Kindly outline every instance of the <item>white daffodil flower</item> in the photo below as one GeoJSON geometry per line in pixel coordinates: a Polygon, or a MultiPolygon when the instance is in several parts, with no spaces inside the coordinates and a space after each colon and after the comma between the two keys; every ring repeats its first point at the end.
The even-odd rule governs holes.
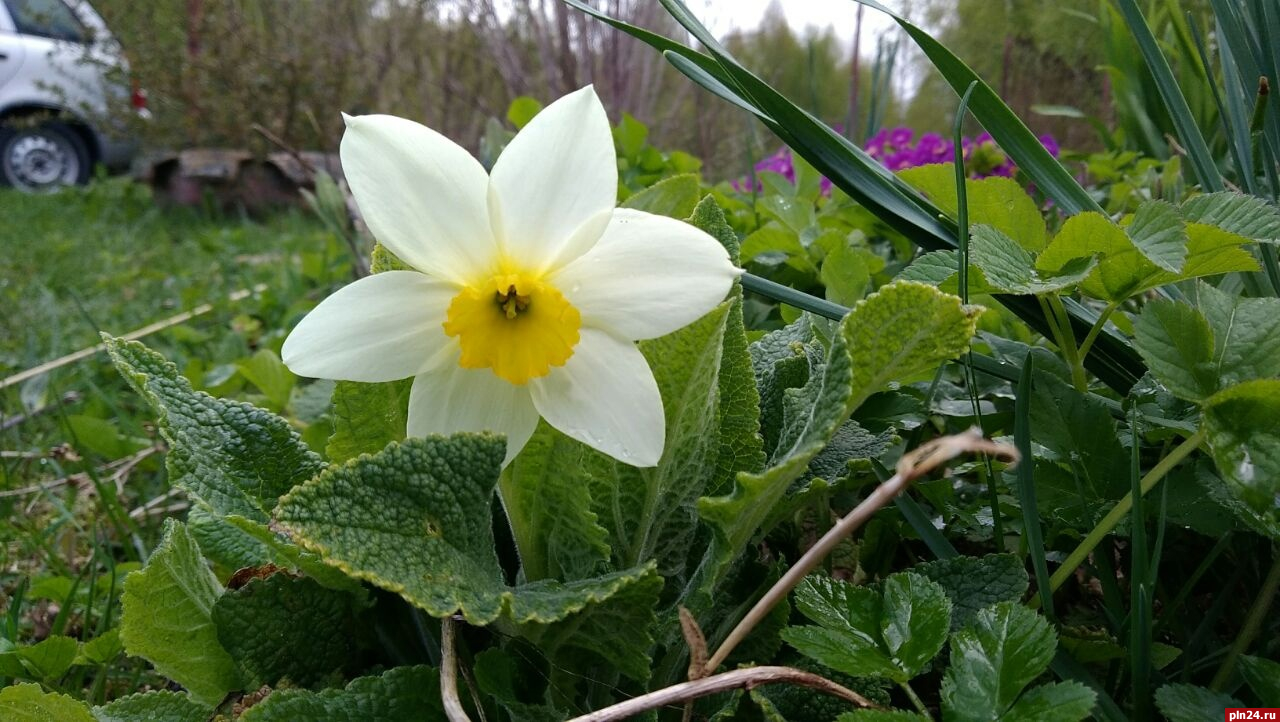
{"type": "Polygon", "coordinates": [[[383,115],[348,117],[340,152],[346,177],[364,219],[375,238],[414,270],[382,272],[354,282],[324,300],[290,333],[281,352],[286,366],[301,376],[377,383],[413,377],[407,424],[408,436],[487,430],[506,434],[508,463],[531,437],[540,416],[564,433],[625,463],[644,467],[658,464],[666,436],[662,403],[654,376],[633,341],[663,336],[698,319],[724,299],[738,271],[718,241],[683,221],[616,207],[617,169],[610,124],[590,85],[547,106],[505,147],[490,176],[467,151],[430,129],[409,120],[383,115]]]}

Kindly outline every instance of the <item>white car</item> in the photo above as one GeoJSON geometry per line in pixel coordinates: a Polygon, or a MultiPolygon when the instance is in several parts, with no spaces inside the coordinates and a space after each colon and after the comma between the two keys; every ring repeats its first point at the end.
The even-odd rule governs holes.
{"type": "Polygon", "coordinates": [[[125,135],[125,125],[120,118],[121,109],[146,116],[146,94],[119,81],[127,75],[127,65],[119,46],[100,17],[84,0],[0,0],[0,183],[31,192],[54,190],[62,186],[87,182],[96,163],[115,170],[128,167],[138,145],[125,135]]]}

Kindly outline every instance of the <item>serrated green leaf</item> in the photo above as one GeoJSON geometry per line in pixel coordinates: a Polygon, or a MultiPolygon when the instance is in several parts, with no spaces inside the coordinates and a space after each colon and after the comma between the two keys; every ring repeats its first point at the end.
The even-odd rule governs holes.
{"type": "Polygon", "coordinates": [[[0,689],[0,717],[8,722],[96,722],[88,707],[81,702],[63,694],[44,692],[39,685],[31,683],[10,686],[0,689]]]}
{"type": "MultiPolygon", "coordinates": [[[[911,281],[925,283],[934,286],[940,286],[958,273],[959,255],[957,251],[951,250],[945,250],[926,253],[918,257],[894,278],[898,281],[911,281]]],[[[974,289],[975,279],[970,278],[970,288],[974,289]]]]}
{"type": "Polygon", "coordinates": [[[1275,207],[1259,197],[1233,192],[1218,192],[1200,195],[1185,201],[1181,206],[1181,211],[1186,221],[1206,224],[1255,241],[1272,243],[1280,241],[1280,214],[1275,207]]]}
{"type": "Polygon", "coordinates": [[[219,642],[216,628],[211,617],[213,607],[223,590],[207,566],[194,539],[183,524],[167,518],[162,540],[143,569],[126,576],[122,596],[121,636],[127,653],[148,660],[159,672],[185,687],[196,701],[211,705],[219,703],[227,692],[239,688],[240,682],[233,660],[219,642]]]}
{"type": "Polygon", "coordinates": [[[1177,207],[1162,200],[1148,200],[1138,207],[1125,231],[1134,245],[1145,258],[1159,267],[1172,273],[1179,273],[1183,268],[1187,254],[1187,236],[1184,221],[1177,207]]]}
{"type": "Polygon", "coordinates": [[[1056,650],[1056,635],[1047,621],[1035,612],[1017,603],[1004,602],[976,613],[971,625],[955,633],[951,640],[951,664],[944,677],[941,695],[946,719],[959,721],[1000,719],[1012,707],[1024,688],[1046,670],[1056,650]]]}
{"type": "Polygon", "coordinates": [[[884,582],[883,616],[881,622],[881,635],[892,658],[910,677],[915,676],[934,658],[946,643],[951,621],[951,603],[942,587],[926,577],[910,572],[890,575],[884,582]]]}
{"type": "Polygon", "coordinates": [[[1028,575],[1021,559],[1014,554],[991,554],[981,557],[960,556],[919,564],[911,568],[912,572],[928,578],[940,585],[952,603],[951,630],[956,630],[969,624],[977,612],[999,602],[1015,602],[1022,599],[1029,587],[1028,575]]]}
{"type": "Polygon", "coordinates": [[[157,413],[157,426],[170,448],[167,461],[173,482],[219,514],[236,514],[264,523],[279,496],[295,485],[315,475],[324,466],[320,458],[309,450],[285,420],[253,406],[193,391],[189,382],[178,373],[177,367],[137,342],[107,337],[106,346],[118,370],[138,393],[148,400],[157,413]]]}
{"type": "Polygon", "coordinates": [[[893,283],[858,303],[837,327],[821,378],[811,377],[804,388],[784,392],[784,412],[809,407],[803,426],[793,432],[781,430],[773,467],[759,474],[739,473],[735,489],[727,496],[702,498],[697,508],[715,534],[710,550],[710,565],[704,564],[703,589],[712,587],[767,517],[771,508],[808,466],[840,426],[863,401],[895,378],[908,378],[931,369],[966,350],[981,309],[963,306],[957,298],[920,283],[893,283]]]}
{"type": "Polygon", "coordinates": [[[1280,704],[1280,662],[1254,656],[1244,655],[1239,658],[1239,668],[1242,675],[1257,698],[1264,706],[1280,704]]]}
{"type": "Polygon", "coordinates": [[[1280,298],[1252,298],[1233,296],[1204,283],[1196,284],[1193,296],[1197,306],[1208,322],[1214,334],[1214,356],[1212,371],[1219,381],[1219,388],[1225,388],[1239,382],[1280,376],[1280,298]]]}
{"type": "Polygon", "coordinates": [[[797,609],[820,626],[793,627],[784,631],[783,638],[803,654],[825,665],[850,675],[884,677],[903,682],[915,676],[939,652],[946,641],[950,625],[951,606],[942,587],[925,577],[908,572],[889,576],[879,591],[828,578],[809,576],[795,591],[797,609]]]}
{"type": "Polygon", "coordinates": [[[1037,257],[1036,264],[1038,269],[1046,271],[1056,271],[1072,260],[1095,255],[1099,258],[1104,259],[1133,249],[1133,244],[1121,228],[1099,212],[1084,212],[1072,216],[1066,220],[1061,228],[1041,254],[1037,257]]]}
{"type": "Polygon", "coordinates": [[[213,714],[213,708],[196,703],[186,695],[171,691],[161,690],[151,692],[129,695],[93,709],[93,715],[97,722],[207,722],[213,714]]]}
{"type": "MultiPolygon", "coordinates": [[[[1042,215],[1034,201],[1017,182],[1009,178],[994,176],[985,178],[965,180],[969,220],[971,224],[984,224],[995,228],[1007,235],[1020,247],[1033,253],[1044,249],[1046,242],[1046,230],[1042,215]]],[[[898,176],[923,192],[948,216],[955,218],[959,207],[954,163],[944,163],[920,166],[899,171],[898,176]]]]}
{"type": "Polygon", "coordinates": [[[886,678],[900,683],[911,679],[893,661],[877,643],[862,637],[819,626],[788,627],[781,635],[785,641],[801,653],[827,667],[853,676],[886,678]]]}
{"type": "Polygon", "coordinates": [[[1135,346],[1153,375],[1177,397],[1199,402],[1218,390],[1219,380],[1214,363],[1214,335],[1205,317],[1188,304],[1157,300],[1146,305],[1134,325],[1135,335],[1135,346]]]}
{"type": "Polygon", "coordinates": [[[423,666],[393,668],[379,676],[369,676],[355,679],[343,689],[328,689],[318,692],[295,689],[276,690],[239,716],[239,722],[296,722],[300,720],[324,720],[328,722],[415,722],[447,719],[440,699],[439,676],[435,669],[423,666]]]}
{"type": "Polygon", "coordinates": [[[409,393],[412,378],[384,383],[369,383],[342,381],[336,383],[332,398],[334,428],[325,448],[325,453],[331,463],[342,463],[363,453],[376,453],[393,441],[402,441],[405,436],[409,393]]]}
{"type": "Polygon", "coordinates": [[[694,174],[683,174],[667,178],[627,198],[619,207],[638,210],[682,220],[688,218],[693,212],[701,196],[701,186],[699,177],[694,174]]]}
{"type": "Polygon", "coordinates": [[[287,680],[296,686],[313,687],[338,676],[354,654],[355,627],[351,595],[324,588],[312,579],[292,577],[284,573],[276,573],[264,579],[253,579],[241,588],[224,593],[213,605],[212,614],[219,642],[235,661],[247,688],[253,689],[287,680]]]}
{"type": "Polygon", "coordinates": [[[506,444],[499,435],[462,433],[409,440],[328,470],[282,498],[275,514],[303,545],[349,575],[398,594],[434,616],[444,617],[460,611],[471,624],[486,625],[503,616],[517,623],[551,623],[608,598],[653,573],[650,565],[565,584],[548,579],[513,588],[506,586],[496,557],[491,505],[506,444]]]}
{"type": "Polygon", "coordinates": [[[1050,274],[1037,271],[1035,258],[1012,239],[992,226],[974,225],[971,232],[970,251],[971,264],[981,270],[984,285],[999,292],[1026,295],[1055,292],[1078,284],[1090,275],[1096,264],[1092,257],[1077,258],[1069,261],[1050,274]]]}
{"type": "MultiPolygon", "coordinates": [[[[1107,407],[1095,397],[1080,394],[1055,374],[1037,372],[1030,405],[1032,438],[1051,452],[1053,461],[1067,471],[1070,477],[1071,496],[1078,499],[1082,487],[1088,499],[1120,499],[1129,489],[1129,456],[1118,440],[1115,423],[1107,407]]],[[[1094,521],[1059,517],[1065,520],[1083,522],[1086,528],[1094,521]]],[[[1039,500],[1045,504],[1052,504],[1052,497],[1044,496],[1039,500]]],[[[1037,486],[1041,482],[1037,465],[1037,486]]]]}
{"type": "Polygon", "coordinates": [[[520,555],[521,567],[525,580],[532,581],[547,578],[574,580],[593,576],[607,569],[611,550],[606,539],[608,532],[598,524],[596,514],[591,510],[590,478],[583,465],[589,449],[541,421],[537,429],[521,452],[503,472],[500,482],[504,504],[520,555]]]}
{"type": "Polygon", "coordinates": [[[1078,722],[1088,717],[1097,699],[1097,693],[1075,680],[1047,684],[1029,689],[1018,700],[1000,719],[1004,722],[1078,722]]]}
{"type": "Polygon", "coordinates": [[[794,593],[794,599],[797,609],[807,618],[821,626],[861,636],[874,643],[879,635],[880,620],[883,616],[883,601],[880,593],[871,588],[824,576],[810,575],[799,584],[794,593]]]}
{"type": "Polygon", "coordinates": [[[1203,408],[1202,427],[1218,469],[1247,503],[1259,512],[1272,512],[1276,507],[1276,496],[1280,491],[1280,379],[1258,379],[1237,384],[1215,394],[1206,401],[1203,408]]]}
{"type": "Polygon", "coordinates": [[[1156,704],[1162,714],[1171,722],[1204,722],[1208,720],[1225,719],[1225,709],[1229,707],[1244,707],[1245,705],[1229,695],[1188,684],[1171,684],[1161,687],[1155,694],[1156,704]]]}

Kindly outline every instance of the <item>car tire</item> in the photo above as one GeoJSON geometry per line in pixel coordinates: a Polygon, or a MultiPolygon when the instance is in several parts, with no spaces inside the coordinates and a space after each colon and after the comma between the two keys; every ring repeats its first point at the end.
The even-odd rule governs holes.
{"type": "Polygon", "coordinates": [[[65,123],[54,121],[46,121],[38,124],[6,123],[0,127],[0,184],[28,192],[51,192],[68,185],[79,185],[87,183],[91,174],[91,158],[85,142],[77,132],[65,123]]]}

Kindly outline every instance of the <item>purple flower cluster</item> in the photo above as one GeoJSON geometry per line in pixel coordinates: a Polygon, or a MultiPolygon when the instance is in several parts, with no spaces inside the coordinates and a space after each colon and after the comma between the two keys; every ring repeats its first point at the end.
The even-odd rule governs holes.
{"type": "MultiPolygon", "coordinates": [[[[870,155],[892,171],[924,165],[950,162],[954,161],[954,143],[937,133],[927,132],[916,136],[915,130],[905,127],[882,129],[866,142],[864,148],[870,155]]],[[[963,159],[970,177],[977,178],[992,176],[1012,177],[1016,171],[1014,163],[998,146],[989,134],[985,132],[975,138],[962,138],[963,159]]],[[[756,164],[754,168],[757,173],[766,171],[778,173],[794,184],[795,172],[791,150],[784,148],[756,164]]],[[[1051,135],[1040,135],[1039,140],[1055,158],[1059,157],[1061,147],[1051,135]]],[[[750,184],[745,178],[732,182],[733,187],[740,192],[749,192],[750,184]]],[[[824,176],[821,180],[821,193],[829,193],[832,183],[824,176]]],[[[762,186],[757,183],[756,191],[762,186]]]]}
{"type": "MultiPolygon", "coordinates": [[[[954,158],[954,143],[935,133],[923,133],[917,138],[912,128],[898,127],[891,129],[883,129],[870,138],[864,147],[868,154],[893,171],[929,164],[952,162],[954,158]]],[[[962,138],[962,155],[970,176],[976,178],[992,176],[1012,177],[1016,171],[1013,161],[1002,151],[989,134],[985,132],[975,138],[962,138]]],[[[1051,135],[1045,134],[1038,139],[1055,158],[1059,156],[1060,147],[1051,135]]]]}

